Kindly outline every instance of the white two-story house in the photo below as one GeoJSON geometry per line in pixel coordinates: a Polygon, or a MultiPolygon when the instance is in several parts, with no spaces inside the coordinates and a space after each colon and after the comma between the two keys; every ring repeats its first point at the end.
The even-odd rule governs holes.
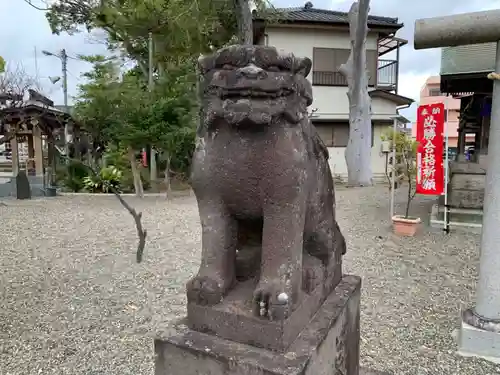
{"type": "MultiPolygon", "coordinates": [[[[349,129],[348,117],[349,110],[347,81],[339,71],[340,65],[346,62],[350,53],[348,13],[314,8],[313,3],[307,2],[304,7],[278,9],[278,13],[272,22],[262,20],[254,13],[254,44],[273,46],[280,50],[293,53],[297,56],[311,58],[314,67],[308,77],[312,84],[314,101],[310,109],[313,113],[312,120],[329,149],[331,170],[335,177],[343,179],[347,177],[347,170],[344,153],[348,141],[349,129]]],[[[372,169],[375,181],[385,179],[386,156],[381,149],[381,133],[394,122],[390,117],[397,114],[398,109],[405,108],[411,105],[412,99],[398,95],[399,48],[408,42],[396,37],[396,32],[404,26],[395,18],[369,16],[368,22],[369,30],[367,41],[367,67],[370,75],[369,88],[372,101],[372,169]],[[395,55],[394,59],[383,58],[389,53],[395,55]]]]}

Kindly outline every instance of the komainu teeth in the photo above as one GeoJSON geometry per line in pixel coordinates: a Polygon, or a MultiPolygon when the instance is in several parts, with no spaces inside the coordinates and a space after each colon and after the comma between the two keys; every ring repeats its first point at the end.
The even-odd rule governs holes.
{"type": "Polygon", "coordinates": [[[220,89],[215,88],[211,88],[206,91],[206,94],[211,95],[216,95],[223,99],[243,97],[266,98],[277,98],[284,97],[290,95],[294,91],[287,89],[280,89],[279,91],[271,92],[252,90],[246,90],[236,91],[238,90],[231,91],[220,89]]]}

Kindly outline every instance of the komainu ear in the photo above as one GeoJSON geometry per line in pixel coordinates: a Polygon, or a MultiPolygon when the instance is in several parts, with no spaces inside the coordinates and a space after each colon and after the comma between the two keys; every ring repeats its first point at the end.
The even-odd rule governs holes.
{"type": "Polygon", "coordinates": [[[310,58],[304,57],[306,58],[296,58],[296,73],[299,74],[303,75],[304,77],[308,76],[311,70],[312,66],[312,62],[310,58]]]}

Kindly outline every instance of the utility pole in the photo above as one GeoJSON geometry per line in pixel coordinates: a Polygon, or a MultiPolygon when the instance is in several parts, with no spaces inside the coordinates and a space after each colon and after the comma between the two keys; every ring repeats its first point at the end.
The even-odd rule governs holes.
{"type": "MultiPolygon", "coordinates": [[[[153,72],[154,68],[153,59],[153,36],[151,32],[149,34],[149,48],[148,46],[149,54],[149,67],[148,72],[149,86],[149,90],[153,92],[154,85],[153,72]]],[[[156,151],[151,145],[150,156],[150,179],[154,184],[157,179],[156,151]]]]}
{"type": "MultiPolygon", "coordinates": [[[[65,49],[62,49],[60,56],[62,64],[63,91],[64,101],[64,108],[66,113],[69,113],[68,102],[68,98],[67,75],[67,61],[68,57],[65,49]]],[[[67,121],[66,120],[64,130],[65,144],[64,142],[66,156],[69,157],[69,125],[67,121]]],[[[69,159],[67,157],[65,162],[69,163],[69,159]]]]}
{"type": "MultiPolygon", "coordinates": [[[[48,56],[55,56],[61,60],[62,68],[62,78],[64,106],[64,111],[69,114],[68,101],[67,73],[67,64],[68,56],[65,49],[62,49],[59,54],[55,54],[51,52],[44,50],[41,51],[43,55],[48,56]]],[[[64,131],[64,151],[66,156],[69,156],[69,126],[68,122],[65,122],[64,131]]],[[[61,77],[56,77],[57,79],[53,81],[53,83],[57,82],[61,77]]],[[[69,159],[66,157],[66,163],[69,163],[69,159]]]]}
{"type": "Polygon", "coordinates": [[[495,71],[488,74],[488,78],[493,80],[493,94],[490,131],[490,144],[494,146],[489,148],[484,199],[483,219],[480,250],[479,281],[477,285],[476,306],[465,310],[462,314],[462,321],[459,339],[459,353],[468,356],[476,356],[495,362],[500,361],[500,278],[498,274],[500,267],[500,253],[498,248],[500,243],[500,174],[500,128],[500,27],[500,10],[488,11],[417,20],[415,24],[415,32],[414,45],[415,49],[422,49],[496,42],[497,46],[495,71]]]}

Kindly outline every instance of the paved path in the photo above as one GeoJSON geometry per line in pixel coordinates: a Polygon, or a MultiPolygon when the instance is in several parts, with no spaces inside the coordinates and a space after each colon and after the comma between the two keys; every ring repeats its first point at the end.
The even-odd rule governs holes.
{"type": "MultiPolygon", "coordinates": [[[[184,284],[195,271],[199,262],[200,230],[196,203],[193,197],[184,197],[168,202],[159,197],[148,197],[141,201],[130,197],[125,198],[142,212],[149,235],[143,264],[135,264],[136,235],[132,219],[113,197],[67,196],[27,201],[4,200],[5,206],[0,205],[0,373],[7,375],[57,374],[152,375],[153,353],[152,340],[146,336],[164,330],[170,321],[185,314],[184,284]]],[[[363,276],[361,361],[363,366],[407,375],[490,375],[500,373],[500,368],[483,361],[458,357],[455,353],[456,345],[452,334],[459,321],[459,310],[472,303],[478,256],[478,236],[459,234],[447,236],[439,231],[425,232],[412,239],[395,238],[389,231],[387,189],[380,187],[337,191],[339,223],[348,241],[348,253],[345,258],[345,271],[363,276]]],[[[416,202],[414,214],[422,215],[430,209],[429,201],[416,202]]]]}

